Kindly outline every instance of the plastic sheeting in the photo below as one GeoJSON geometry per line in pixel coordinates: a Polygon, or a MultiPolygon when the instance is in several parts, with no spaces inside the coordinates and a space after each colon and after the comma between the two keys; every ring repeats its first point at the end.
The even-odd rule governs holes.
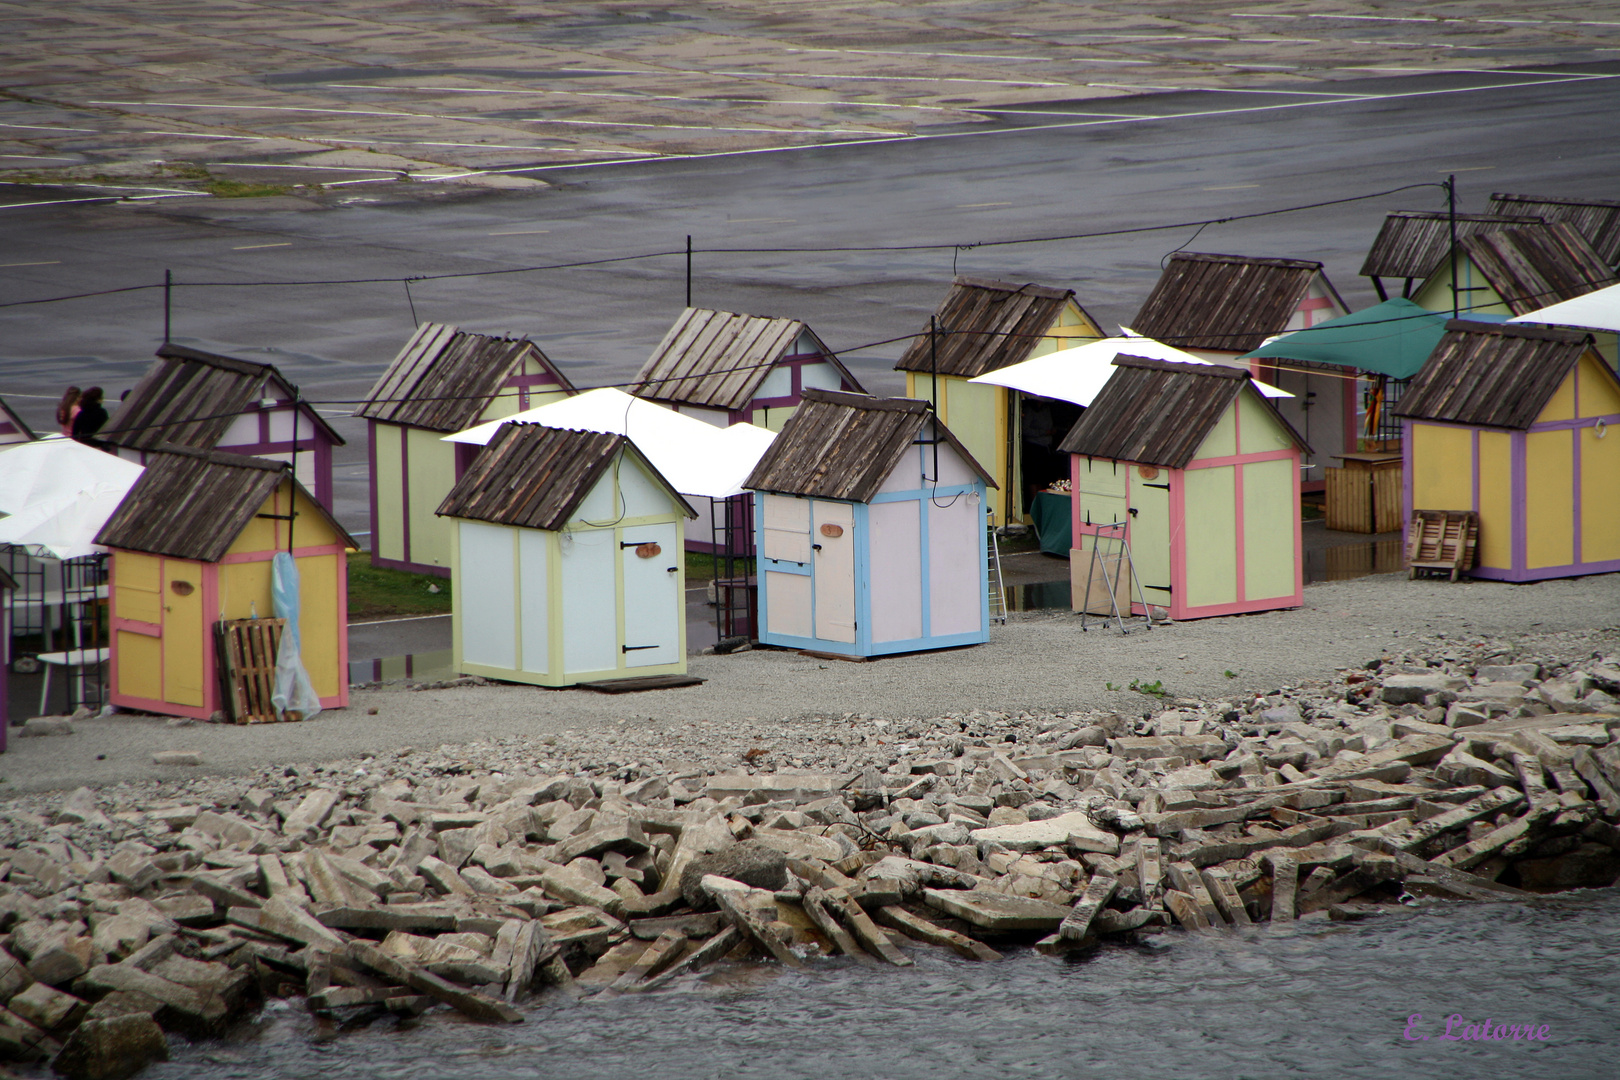
{"type": "Polygon", "coordinates": [[[683,495],[722,498],[743,493],[743,484],[776,436],[774,432],[743,422],[724,429],[612,388],[600,388],[444,437],[447,442],[487,445],[502,422],[536,423],[552,427],[626,435],[675,490],[683,495]]]}
{"type": "MultiPolygon", "coordinates": [[[[1114,357],[1124,354],[1159,360],[1205,365],[1209,362],[1150,338],[1132,334],[1128,336],[1108,338],[1047,354],[973,378],[968,382],[1003,386],[1030,394],[1089,406],[1112,375],[1114,357]]],[[[1255,379],[1255,388],[1267,398],[1294,397],[1290,393],[1255,379]]]]}
{"type": "Polygon", "coordinates": [[[1429,311],[1405,298],[1393,298],[1377,305],[1271,339],[1241,359],[1281,359],[1337,365],[1382,374],[1398,379],[1408,379],[1419,372],[1444,333],[1449,314],[1429,311]]]}
{"type": "Polygon", "coordinates": [[[74,559],[106,551],[92,542],[142,473],[144,467],[58,435],[0,449],[0,514],[0,543],[19,546],[38,558],[74,559]]]}
{"type": "Polygon", "coordinates": [[[272,701],[279,714],[298,713],[293,719],[311,719],[321,711],[320,700],[301,661],[299,573],[295,559],[289,552],[278,552],[272,560],[272,598],[275,616],[287,620],[278,650],[272,701]]]}
{"type": "Polygon", "coordinates": [[[1510,323],[1531,323],[1620,333],[1620,285],[1614,285],[1519,316],[1508,319],[1510,323]]]}

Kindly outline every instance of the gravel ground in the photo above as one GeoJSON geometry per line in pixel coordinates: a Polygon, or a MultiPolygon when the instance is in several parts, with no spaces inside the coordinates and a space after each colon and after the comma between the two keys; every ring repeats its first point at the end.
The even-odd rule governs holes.
{"type": "Polygon", "coordinates": [[[120,715],[80,722],[70,737],[15,738],[0,765],[7,791],[38,791],[139,781],[244,775],[269,765],[356,759],[412,747],[422,750],[476,743],[523,741],[538,755],[566,752],[573,742],[610,746],[602,735],[635,732],[626,742],[645,747],[667,743],[668,755],[701,764],[795,732],[813,744],[816,718],[855,716],[907,720],[978,710],[1013,714],[1090,709],[1150,711],[1156,699],[1118,687],[1160,681],[1168,695],[1227,700],[1330,676],[1335,670],[1419,645],[1496,643],[1503,657],[1574,656],[1620,648],[1620,574],[1517,586],[1489,582],[1408,581],[1404,575],[1384,575],[1308,586],[1302,609],[1161,626],[1150,631],[1081,631],[1079,617],[1066,611],[1014,615],[986,646],[855,663],[771,650],[691,658],[690,670],[709,681],[700,687],[618,696],[492,684],[415,692],[400,684],[354,691],[350,707],[301,724],[234,727],[120,715]],[[195,750],[205,763],[200,767],[153,766],[150,755],[159,750],[195,750]]]}

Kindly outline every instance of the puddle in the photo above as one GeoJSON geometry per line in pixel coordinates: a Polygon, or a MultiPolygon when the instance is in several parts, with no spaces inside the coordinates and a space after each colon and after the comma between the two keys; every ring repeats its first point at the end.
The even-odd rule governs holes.
{"type": "Polygon", "coordinates": [[[1304,554],[1304,583],[1309,583],[1343,580],[1378,574],[1395,572],[1404,569],[1403,541],[1397,537],[1385,540],[1342,544],[1312,550],[1308,548],[1304,554]]]}
{"type": "Polygon", "coordinates": [[[1032,583],[1004,587],[1007,611],[1014,612],[1070,608],[1072,597],[1070,580],[1066,580],[1032,583]]]}
{"type": "Polygon", "coordinates": [[[349,662],[349,683],[384,682],[408,679],[419,681],[435,681],[457,677],[452,665],[452,649],[442,649],[390,657],[349,662]]]}

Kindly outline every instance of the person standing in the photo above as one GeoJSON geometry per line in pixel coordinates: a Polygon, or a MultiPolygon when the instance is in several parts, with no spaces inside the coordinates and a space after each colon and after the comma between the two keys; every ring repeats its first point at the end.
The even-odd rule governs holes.
{"type": "Polygon", "coordinates": [[[79,409],[79,401],[81,394],[80,387],[70,385],[57,406],[56,415],[57,424],[63,435],[72,436],[73,423],[79,409]]]}
{"type": "Polygon", "coordinates": [[[101,449],[101,443],[94,438],[109,419],[109,415],[102,402],[103,390],[99,387],[89,387],[79,397],[75,413],[71,425],[71,437],[75,440],[101,449]]]}

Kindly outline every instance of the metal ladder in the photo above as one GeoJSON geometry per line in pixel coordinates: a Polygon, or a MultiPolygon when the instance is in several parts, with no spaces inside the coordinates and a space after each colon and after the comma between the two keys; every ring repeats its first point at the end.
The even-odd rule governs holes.
{"type": "Polygon", "coordinates": [[[1006,593],[1003,581],[999,547],[993,509],[987,507],[986,516],[988,563],[987,571],[988,587],[988,608],[990,620],[1005,625],[1007,621],[1006,593]]]}
{"type": "MultiPolygon", "coordinates": [[[[1137,576],[1125,536],[1126,521],[1095,526],[1098,530],[1093,536],[1090,564],[1086,578],[1085,592],[1079,607],[1082,617],[1082,631],[1087,631],[1092,585],[1099,567],[1108,598],[1111,617],[1123,634],[1131,632],[1124,620],[1135,617],[1129,613],[1132,586],[1143,609],[1146,627],[1152,628],[1152,618],[1137,576]],[[1123,616],[1119,609],[1117,576],[1122,571],[1129,576],[1126,582],[1127,611],[1123,616]],[[1111,575],[1109,569],[1110,562],[1115,567],[1115,574],[1111,575]],[[1103,552],[1104,543],[1110,545],[1110,551],[1103,552]],[[1118,550],[1111,549],[1117,542],[1118,550]]],[[[1107,626],[1110,616],[1103,616],[1102,625],[1107,626]]]]}

